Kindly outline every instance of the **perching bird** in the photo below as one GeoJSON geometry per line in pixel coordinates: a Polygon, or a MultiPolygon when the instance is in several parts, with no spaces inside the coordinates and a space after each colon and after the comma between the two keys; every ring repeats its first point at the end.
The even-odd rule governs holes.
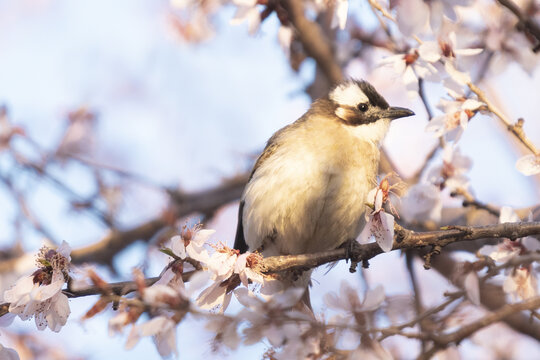
{"type": "Polygon", "coordinates": [[[388,130],[391,120],[415,114],[410,110],[398,107],[390,107],[384,98],[366,81],[349,80],[333,88],[327,97],[316,100],[305,114],[295,122],[277,131],[269,140],[263,152],[257,160],[241,199],[236,237],[234,247],[242,252],[259,250],[264,256],[310,253],[333,249],[358,236],[365,224],[366,195],[375,186],[380,154],[379,147],[388,130]]]}

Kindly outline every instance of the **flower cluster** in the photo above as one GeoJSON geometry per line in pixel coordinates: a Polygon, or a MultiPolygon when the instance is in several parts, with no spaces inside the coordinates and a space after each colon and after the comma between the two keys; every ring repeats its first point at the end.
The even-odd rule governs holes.
{"type": "Polygon", "coordinates": [[[58,332],[66,324],[70,311],[67,295],[62,293],[62,288],[67,281],[69,276],[70,254],[71,250],[68,243],[64,242],[55,250],[45,247],[40,250],[36,261],[39,268],[31,276],[27,276],[19,279],[15,285],[4,293],[4,300],[10,303],[9,312],[19,316],[23,321],[34,317],[36,325],[39,330],[44,330],[47,326],[53,331],[58,332]]]}
{"type": "MultiPolygon", "coordinates": [[[[503,289],[509,295],[513,301],[519,301],[531,298],[539,294],[538,288],[537,271],[532,263],[527,265],[522,265],[512,266],[507,269],[506,279],[504,280],[503,289]]],[[[535,237],[524,237],[512,241],[508,239],[503,239],[498,245],[484,245],[477,253],[478,256],[486,256],[498,263],[506,263],[517,257],[538,252],[540,249],[540,243],[535,237]]],[[[501,207],[499,223],[515,222],[519,222],[520,220],[516,213],[509,207],[501,207]]]]}
{"type": "Polygon", "coordinates": [[[410,187],[401,202],[401,213],[406,221],[411,223],[417,221],[433,221],[437,223],[441,221],[441,213],[443,205],[443,190],[447,193],[468,189],[469,181],[465,174],[469,171],[472,165],[472,161],[467,157],[461,154],[460,149],[452,146],[448,146],[443,149],[442,165],[434,167],[426,173],[422,181],[410,187]]]}

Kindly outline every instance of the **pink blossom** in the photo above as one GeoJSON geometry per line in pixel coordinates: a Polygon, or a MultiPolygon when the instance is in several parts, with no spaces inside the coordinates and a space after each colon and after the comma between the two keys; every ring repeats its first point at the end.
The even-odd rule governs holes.
{"type": "Polygon", "coordinates": [[[367,243],[373,236],[383,251],[387,252],[391,250],[393,245],[394,231],[394,218],[392,215],[385,212],[383,206],[384,202],[387,201],[389,188],[387,179],[385,178],[378,187],[371,190],[368,195],[366,201],[373,204],[373,210],[370,212],[366,212],[366,224],[364,228],[357,239],[360,244],[367,243]]]}

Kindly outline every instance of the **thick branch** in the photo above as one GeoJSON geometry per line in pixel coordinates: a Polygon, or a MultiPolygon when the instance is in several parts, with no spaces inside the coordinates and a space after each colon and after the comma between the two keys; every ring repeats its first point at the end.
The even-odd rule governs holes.
{"type": "MultiPolygon", "coordinates": [[[[436,246],[443,247],[452,243],[464,241],[470,241],[487,238],[506,238],[515,239],[527,236],[540,234],[540,222],[533,222],[529,223],[508,223],[484,226],[463,226],[428,232],[415,232],[396,225],[396,233],[392,250],[419,248],[427,246],[436,246]]],[[[313,268],[323,264],[350,258],[357,262],[364,262],[383,252],[376,243],[356,246],[352,251],[343,248],[319,253],[309,254],[269,257],[264,259],[264,265],[266,272],[277,272],[295,269],[313,268]]]]}
{"type": "Polygon", "coordinates": [[[305,17],[303,1],[293,0],[287,0],[282,2],[289,15],[291,22],[296,30],[296,33],[307,54],[314,59],[331,84],[339,83],[343,78],[342,70],[334,57],[332,48],[330,43],[319,26],[305,17]]]}

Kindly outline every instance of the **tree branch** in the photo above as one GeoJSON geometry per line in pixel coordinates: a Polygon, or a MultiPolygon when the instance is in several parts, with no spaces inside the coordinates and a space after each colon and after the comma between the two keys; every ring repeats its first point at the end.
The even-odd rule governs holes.
{"type": "Polygon", "coordinates": [[[497,0],[498,3],[505,7],[513,13],[517,17],[519,21],[519,25],[530,34],[536,38],[537,44],[532,50],[537,53],[540,48],[538,44],[540,41],[540,26],[531,18],[523,14],[519,7],[510,0],[497,0]]]}
{"type": "Polygon", "coordinates": [[[330,43],[320,27],[315,23],[305,18],[303,1],[293,0],[286,0],[282,2],[290,17],[290,20],[296,30],[296,33],[307,54],[314,59],[331,84],[336,84],[343,80],[343,76],[341,68],[334,57],[333,50],[330,43]]]}
{"type": "MultiPolygon", "coordinates": [[[[168,225],[167,221],[162,217],[158,217],[132,228],[121,231],[113,231],[100,241],[85,247],[74,250],[71,255],[73,263],[82,263],[86,262],[103,263],[111,263],[112,259],[117,253],[136,241],[140,240],[148,241],[160,231],[168,225]]],[[[247,173],[226,181],[222,184],[214,188],[199,192],[188,194],[177,192],[171,192],[175,209],[175,217],[180,218],[196,212],[210,213],[222,206],[239,198],[247,181],[248,175],[247,173]]]]}
{"type": "MultiPolygon", "coordinates": [[[[403,228],[396,223],[394,243],[392,250],[420,248],[428,246],[441,247],[457,242],[470,241],[487,238],[504,238],[515,239],[527,236],[540,234],[540,222],[531,222],[529,223],[508,223],[483,226],[456,226],[436,231],[416,232],[403,228]]],[[[272,273],[296,269],[310,269],[328,263],[349,258],[358,263],[366,261],[383,252],[376,243],[357,245],[352,250],[343,248],[318,253],[308,254],[269,257],[264,259],[263,263],[264,271],[268,273],[272,273]]]]}
{"type": "Polygon", "coordinates": [[[431,358],[438,350],[446,348],[451,344],[455,344],[457,345],[463,340],[479,330],[504,319],[509,316],[525,310],[533,310],[540,307],[540,295],[523,301],[519,303],[510,304],[506,304],[496,311],[469,324],[463,326],[459,329],[450,333],[430,336],[434,343],[433,347],[425,353],[420,355],[418,359],[422,359],[426,360],[431,358]]]}

